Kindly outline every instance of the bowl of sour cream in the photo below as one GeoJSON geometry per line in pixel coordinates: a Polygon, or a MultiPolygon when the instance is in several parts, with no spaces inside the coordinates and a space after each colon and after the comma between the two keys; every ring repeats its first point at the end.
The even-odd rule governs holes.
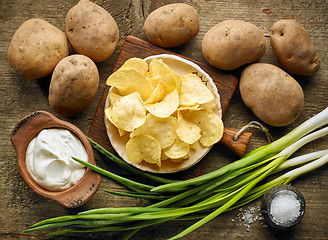
{"type": "Polygon", "coordinates": [[[17,154],[18,169],[23,179],[33,191],[44,197],[54,200],[66,207],[73,208],[80,206],[87,202],[95,193],[99,188],[101,181],[100,175],[73,160],[72,156],[95,165],[95,161],[92,148],[88,140],[82,131],[71,123],[59,119],[50,113],[45,111],[36,111],[20,120],[11,133],[11,140],[17,154]]]}

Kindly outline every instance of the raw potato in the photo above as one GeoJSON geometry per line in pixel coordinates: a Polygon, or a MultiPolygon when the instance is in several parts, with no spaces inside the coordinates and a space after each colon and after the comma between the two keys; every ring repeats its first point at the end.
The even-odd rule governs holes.
{"type": "Polygon", "coordinates": [[[212,27],[204,36],[202,43],[202,51],[205,58],[212,66],[224,70],[233,70],[245,64],[255,62],[263,56],[266,50],[266,41],[263,32],[257,27],[251,23],[239,20],[225,20],[212,27]]]}
{"type": "Polygon", "coordinates": [[[154,44],[163,47],[175,47],[182,44],[186,43],[192,39],[199,31],[199,19],[197,11],[192,7],[186,4],[180,3],[176,3],[163,6],[153,11],[147,18],[144,24],[144,30],[149,40],[154,44]]]}
{"type": "Polygon", "coordinates": [[[294,20],[289,19],[287,20],[282,20],[278,21],[272,26],[271,31],[270,42],[278,61],[288,72],[300,75],[306,75],[304,76],[312,75],[319,70],[320,66],[320,60],[318,54],[312,41],[311,40],[309,35],[302,25],[294,20]]]}
{"type": "Polygon", "coordinates": [[[284,126],[290,124],[297,118],[303,107],[304,103],[304,95],[301,87],[297,81],[280,68],[271,64],[263,63],[254,63],[243,70],[240,80],[240,91],[242,99],[246,105],[251,109],[256,116],[266,123],[273,126],[284,126]]]}
{"type": "Polygon", "coordinates": [[[98,89],[99,81],[99,74],[96,66],[91,59],[83,55],[76,54],[67,57],[60,61],[53,72],[49,90],[49,102],[52,109],[63,116],[72,116],[80,112],[90,104],[94,97],[98,89]]]}
{"type": "Polygon", "coordinates": [[[17,30],[11,40],[8,51],[8,60],[10,65],[24,78],[29,80],[38,79],[50,75],[53,71],[58,62],[69,54],[68,42],[64,33],[58,28],[44,20],[40,19],[31,19],[24,22],[17,30]]]}
{"type": "Polygon", "coordinates": [[[76,5],[69,10],[66,17],[66,34],[73,48],[77,53],[88,56],[95,62],[102,62],[109,58],[113,53],[117,45],[119,38],[119,30],[116,22],[112,16],[104,9],[96,4],[93,3],[88,0],[80,0],[77,5],[76,5]]]}

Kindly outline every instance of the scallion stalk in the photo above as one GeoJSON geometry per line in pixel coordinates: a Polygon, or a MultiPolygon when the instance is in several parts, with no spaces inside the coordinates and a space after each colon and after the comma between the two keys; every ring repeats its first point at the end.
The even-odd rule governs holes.
{"type": "MultiPolygon", "coordinates": [[[[278,184],[287,184],[299,176],[322,166],[328,162],[328,150],[311,153],[291,159],[288,158],[306,144],[324,136],[328,135],[328,127],[320,128],[328,124],[328,108],[308,120],[283,137],[265,146],[259,148],[249,153],[244,157],[215,171],[189,180],[159,182],[164,184],[157,186],[148,185],[129,180],[79,160],[75,160],[108,177],[120,182],[134,191],[123,194],[132,197],[154,196],[159,195],[158,202],[143,208],[138,207],[98,209],[82,212],[77,215],[66,216],[45,220],[30,227],[26,232],[57,227],[71,226],[71,228],[58,231],[50,234],[62,234],[68,232],[118,231],[129,231],[125,238],[128,239],[139,230],[144,227],[172,220],[201,219],[171,239],[178,239],[188,234],[219,215],[254,200],[262,195],[270,188],[278,184]],[[262,181],[270,175],[292,167],[297,167],[269,182],[261,185],[262,181]]],[[[106,150],[100,150],[107,156],[106,150]]]]}
{"type": "Polygon", "coordinates": [[[154,187],[152,186],[136,182],[126,178],[110,172],[103,169],[97,166],[91,164],[87,162],[81,160],[75,157],[72,157],[72,159],[78,162],[95,171],[103,175],[116,181],[129,188],[137,191],[138,192],[142,191],[143,190],[150,190],[154,187]]]}
{"type": "Polygon", "coordinates": [[[128,170],[133,173],[151,180],[155,181],[159,183],[169,183],[177,181],[177,180],[170,179],[157,176],[157,175],[147,173],[136,168],[132,166],[123,160],[119,158],[110,152],[105,149],[97,143],[91,139],[87,137],[92,147],[99,151],[101,153],[109,159],[113,161],[115,163],[128,170]]]}

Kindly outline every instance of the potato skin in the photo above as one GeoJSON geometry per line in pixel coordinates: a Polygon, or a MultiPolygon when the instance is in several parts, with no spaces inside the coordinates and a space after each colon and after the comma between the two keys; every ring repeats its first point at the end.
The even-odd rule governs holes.
{"type": "Polygon", "coordinates": [[[63,116],[73,116],[85,109],[92,101],[98,89],[99,83],[99,72],[94,62],[89,58],[83,55],[76,54],[67,57],[61,60],[56,67],[53,73],[49,89],[49,103],[52,109],[63,116]]]}
{"type": "Polygon", "coordinates": [[[239,86],[242,99],[246,106],[250,108],[256,116],[264,122],[270,125],[279,127],[281,126],[285,126],[293,122],[299,116],[304,104],[304,95],[301,87],[297,81],[280,68],[271,64],[263,63],[254,63],[245,68],[242,72],[239,86]]]}
{"type": "Polygon", "coordinates": [[[181,3],[176,3],[163,6],[153,11],[146,19],[144,25],[144,29],[145,33],[150,41],[154,44],[158,46],[165,47],[175,47],[186,43],[192,39],[199,31],[199,19],[197,11],[189,5],[181,3]]]}
{"type": "Polygon", "coordinates": [[[320,66],[320,59],[313,43],[311,40],[309,35],[302,25],[294,20],[290,19],[285,20],[280,20],[273,24],[272,29],[271,27],[270,43],[273,49],[277,59],[281,65],[286,71],[299,75],[303,75],[307,76],[312,75],[319,70],[320,66]]]}
{"type": "Polygon", "coordinates": [[[87,0],[80,0],[77,5],[73,6],[68,12],[66,16],[66,31],[70,44],[77,53],[88,56],[90,58],[95,62],[102,62],[109,58],[113,53],[117,45],[119,38],[119,30],[115,19],[104,9],[98,5],[87,0]]]}
{"type": "Polygon", "coordinates": [[[206,60],[214,67],[224,70],[233,70],[245,64],[254,62],[263,57],[266,50],[266,41],[263,32],[256,26],[248,22],[237,20],[225,20],[212,27],[204,36],[202,42],[202,52],[206,60]]]}
{"type": "Polygon", "coordinates": [[[50,75],[53,71],[58,62],[69,54],[68,42],[65,34],[58,28],[44,20],[40,19],[31,19],[24,22],[16,31],[10,43],[8,50],[8,60],[10,65],[24,78],[29,80],[38,79],[50,75]]]}

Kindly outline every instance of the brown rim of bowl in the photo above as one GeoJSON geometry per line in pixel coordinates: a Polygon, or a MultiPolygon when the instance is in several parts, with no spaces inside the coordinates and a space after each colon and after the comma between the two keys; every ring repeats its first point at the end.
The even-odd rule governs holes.
{"type": "Polygon", "coordinates": [[[43,188],[34,181],[27,170],[25,160],[27,147],[31,140],[43,129],[56,128],[60,128],[67,129],[76,135],[82,142],[87,152],[89,159],[89,163],[96,165],[93,150],[87,138],[81,130],[72,124],[68,122],[59,119],[50,113],[45,111],[36,111],[26,116],[18,122],[11,133],[11,141],[17,153],[17,161],[19,172],[23,179],[32,190],[43,197],[54,200],[66,207],[73,208],[83,205],[95,194],[99,187],[101,182],[101,176],[88,168],[86,170],[82,178],[73,186],[62,191],[50,191],[43,188]]]}

